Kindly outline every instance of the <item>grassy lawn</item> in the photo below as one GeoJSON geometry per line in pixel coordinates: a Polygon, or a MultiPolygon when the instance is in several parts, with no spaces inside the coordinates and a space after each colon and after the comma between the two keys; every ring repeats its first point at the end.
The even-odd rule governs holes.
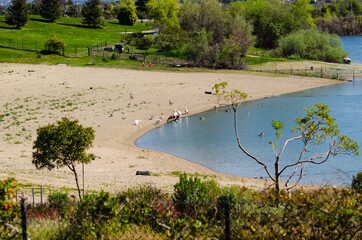
{"type": "MultiPolygon", "coordinates": [[[[118,60],[112,60],[108,57],[98,57],[94,56],[88,57],[88,51],[87,47],[106,42],[111,45],[120,41],[120,38],[124,32],[142,31],[152,29],[150,24],[137,22],[134,26],[126,26],[118,24],[118,20],[105,20],[105,27],[93,29],[81,24],[82,18],[71,18],[63,17],[52,23],[45,21],[39,16],[31,15],[28,22],[22,29],[15,29],[5,23],[5,16],[0,16],[0,43],[4,48],[0,48],[0,62],[40,64],[65,64],[73,66],[85,66],[91,59],[95,59],[97,67],[104,67],[140,69],[151,69],[142,67],[142,60],[135,61],[126,59],[118,60]],[[44,49],[44,44],[48,39],[52,38],[54,34],[59,38],[64,40],[66,44],[65,53],[66,57],[55,55],[42,55],[38,53],[29,51],[23,51],[7,48],[10,46],[11,48],[26,49],[40,51],[44,49]]],[[[267,62],[275,62],[286,61],[286,59],[274,58],[268,51],[261,49],[254,48],[250,50],[246,59],[246,63],[250,66],[263,64],[267,62]]],[[[175,49],[165,53],[158,53],[156,48],[152,48],[146,51],[133,48],[135,53],[142,54],[146,54],[148,58],[169,60],[174,59],[182,59],[182,53],[175,49]]],[[[207,71],[207,69],[192,70],[172,68],[167,64],[157,64],[152,67],[153,70],[190,71],[207,71]]],[[[123,53],[125,59],[129,56],[125,53],[123,53]]]]}
{"type": "Polygon", "coordinates": [[[146,23],[137,22],[134,26],[119,25],[118,20],[105,20],[105,25],[101,28],[91,28],[81,23],[82,19],[80,18],[71,18],[63,17],[52,23],[44,21],[40,16],[31,15],[28,22],[21,30],[13,28],[5,23],[5,16],[0,16],[0,44],[8,47],[10,43],[10,47],[24,48],[38,50],[42,50],[44,43],[55,34],[58,38],[63,39],[68,47],[73,47],[83,48],[95,45],[99,43],[107,41],[107,42],[114,43],[119,42],[122,32],[144,31],[152,28],[146,23]]]}

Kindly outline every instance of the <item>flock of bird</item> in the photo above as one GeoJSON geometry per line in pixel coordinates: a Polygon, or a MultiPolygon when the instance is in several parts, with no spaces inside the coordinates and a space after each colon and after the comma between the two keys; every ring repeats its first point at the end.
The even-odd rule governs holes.
{"type": "MultiPolygon", "coordinates": [[[[182,112],[176,109],[173,112],[170,117],[181,117],[181,115],[188,115],[189,113],[189,112],[186,106],[185,109],[184,114],[182,114],[182,112]]],[[[164,118],[164,114],[162,112],[160,116],[157,120],[156,119],[155,125],[157,125],[161,123],[164,118]]],[[[136,126],[139,125],[142,121],[143,120],[136,119],[134,122],[135,127],[136,126]]],[[[155,115],[153,113],[148,120],[154,120],[155,115]]],[[[169,104],[170,106],[174,104],[171,100],[169,100],[169,104]]],[[[132,93],[130,93],[130,98],[133,99],[134,97],[132,93]]],[[[112,117],[113,115],[113,113],[112,113],[108,116],[112,117]]]]}

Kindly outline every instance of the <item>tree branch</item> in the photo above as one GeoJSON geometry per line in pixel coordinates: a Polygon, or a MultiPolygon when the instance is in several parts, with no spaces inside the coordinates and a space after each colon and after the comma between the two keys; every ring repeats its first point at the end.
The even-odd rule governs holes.
{"type": "Polygon", "coordinates": [[[236,107],[233,107],[234,115],[234,125],[236,137],[238,144],[239,148],[248,156],[253,159],[258,163],[264,167],[266,171],[270,178],[274,181],[276,181],[275,177],[272,176],[266,164],[261,161],[256,157],[252,155],[245,150],[241,144],[240,139],[238,135],[237,126],[237,112],[236,107]]]}

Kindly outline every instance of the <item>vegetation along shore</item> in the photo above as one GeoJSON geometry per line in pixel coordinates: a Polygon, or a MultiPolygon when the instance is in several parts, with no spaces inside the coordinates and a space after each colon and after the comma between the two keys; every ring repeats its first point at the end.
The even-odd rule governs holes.
{"type": "MultiPolygon", "coordinates": [[[[361,4],[358,0],[319,1],[315,3],[303,0],[281,2],[264,0],[230,1],[204,0],[199,1],[153,0],[128,0],[105,2],[90,0],[82,4],[75,4],[71,1],[43,0],[28,2],[24,0],[12,0],[8,7],[0,7],[0,170],[0,239],[21,238],[24,222],[20,220],[22,215],[28,217],[28,234],[31,239],[212,239],[272,238],[359,239],[361,235],[361,175],[355,177],[351,189],[302,185],[288,193],[279,181],[278,172],[269,174],[272,180],[247,178],[218,173],[202,166],[168,154],[139,148],[134,141],[156,127],[161,128],[169,115],[177,109],[183,113],[195,114],[218,107],[218,97],[224,96],[228,102],[237,93],[246,101],[335,84],[358,77],[362,69],[358,63],[343,64],[343,59],[348,56],[338,35],[358,35],[362,33],[361,4]],[[226,82],[230,88],[239,91],[218,93],[212,88],[226,82]],[[19,200],[25,198],[27,209],[20,210],[19,200]],[[36,204],[31,205],[32,195],[36,204]],[[345,69],[349,74],[341,74],[345,69]]],[[[358,145],[348,138],[338,136],[339,144],[336,149],[351,150],[358,155],[358,145]]],[[[337,136],[324,105],[316,105],[316,109],[330,122],[326,134],[337,136]]],[[[277,121],[273,126],[277,132],[283,126],[277,121]]],[[[309,142],[309,138],[301,132],[301,136],[309,142]]],[[[317,142],[324,137],[317,134],[317,142]]]]}

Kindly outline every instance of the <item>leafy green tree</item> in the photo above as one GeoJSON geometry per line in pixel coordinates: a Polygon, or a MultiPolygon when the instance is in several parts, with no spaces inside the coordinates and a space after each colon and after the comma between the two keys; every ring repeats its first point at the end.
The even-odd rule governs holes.
{"type": "Polygon", "coordinates": [[[78,180],[78,175],[75,167],[77,163],[88,164],[96,157],[92,154],[86,153],[86,150],[93,146],[94,135],[94,131],[91,127],[85,128],[76,120],[72,121],[64,117],[62,120],[57,122],[57,125],[51,124],[45,126],[37,129],[37,138],[34,143],[33,148],[36,152],[33,152],[33,163],[37,169],[47,168],[49,170],[56,168],[60,168],[65,166],[69,168],[74,174],[80,200],[82,198],[78,180]]]}
{"type": "Polygon", "coordinates": [[[60,4],[60,0],[42,0],[40,6],[40,15],[45,19],[51,22],[53,22],[57,19],[61,17],[62,10],[61,9],[60,4]]]}
{"type": "Polygon", "coordinates": [[[28,7],[26,1],[27,0],[12,0],[12,4],[10,5],[8,9],[8,13],[5,18],[6,23],[10,25],[14,25],[17,27],[15,28],[20,28],[24,26],[28,21],[29,16],[28,11],[28,7]]]}
{"type": "MultiPolygon", "coordinates": [[[[153,19],[154,19],[156,26],[160,28],[179,28],[179,5],[177,1],[178,0],[151,0],[146,4],[149,14],[149,16],[153,19]]],[[[159,30],[162,31],[162,29],[159,30]]]]}
{"type": "Polygon", "coordinates": [[[271,124],[275,131],[276,141],[270,142],[275,157],[274,166],[274,174],[269,168],[266,163],[247,151],[242,144],[238,134],[237,119],[237,108],[248,95],[237,90],[226,91],[227,83],[225,82],[214,85],[215,93],[217,100],[220,105],[231,104],[234,114],[234,123],[235,133],[239,148],[249,157],[253,159],[264,168],[271,180],[275,183],[275,187],[278,192],[280,191],[280,178],[281,174],[290,174],[284,186],[289,190],[297,185],[303,176],[304,169],[309,164],[322,164],[337,155],[342,154],[350,154],[359,155],[358,151],[359,147],[357,143],[352,139],[340,134],[338,126],[334,123],[335,119],[329,115],[330,110],[327,106],[319,103],[311,107],[305,108],[306,116],[295,119],[297,126],[291,130],[297,135],[285,141],[281,146],[279,142],[279,136],[283,135],[281,131],[285,127],[282,122],[274,120],[271,124]],[[298,140],[302,142],[302,148],[294,163],[292,163],[281,166],[280,160],[286,148],[289,143],[298,140]],[[329,145],[325,151],[315,155],[311,154],[316,147],[328,141],[329,145]],[[297,181],[293,186],[289,186],[291,179],[296,175],[297,181]]]}
{"type": "Polygon", "coordinates": [[[293,11],[293,6],[286,4],[281,1],[257,0],[247,0],[244,2],[235,2],[230,5],[230,11],[233,16],[240,15],[244,17],[247,21],[252,23],[253,27],[253,33],[256,37],[256,45],[263,48],[270,49],[277,47],[277,42],[280,37],[284,36],[293,31],[299,30],[303,25],[303,19],[296,17],[296,15],[293,11]]]}
{"type": "Polygon", "coordinates": [[[123,25],[129,25],[131,26],[135,24],[138,18],[136,13],[134,5],[121,4],[118,11],[117,18],[118,19],[120,24],[123,25]]]}
{"type": "Polygon", "coordinates": [[[101,1],[99,0],[88,0],[82,9],[81,13],[83,17],[82,23],[93,27],[94,28],[100,27],[100,26],[104,24],[103,22],[101,5],[101,1]]]}

